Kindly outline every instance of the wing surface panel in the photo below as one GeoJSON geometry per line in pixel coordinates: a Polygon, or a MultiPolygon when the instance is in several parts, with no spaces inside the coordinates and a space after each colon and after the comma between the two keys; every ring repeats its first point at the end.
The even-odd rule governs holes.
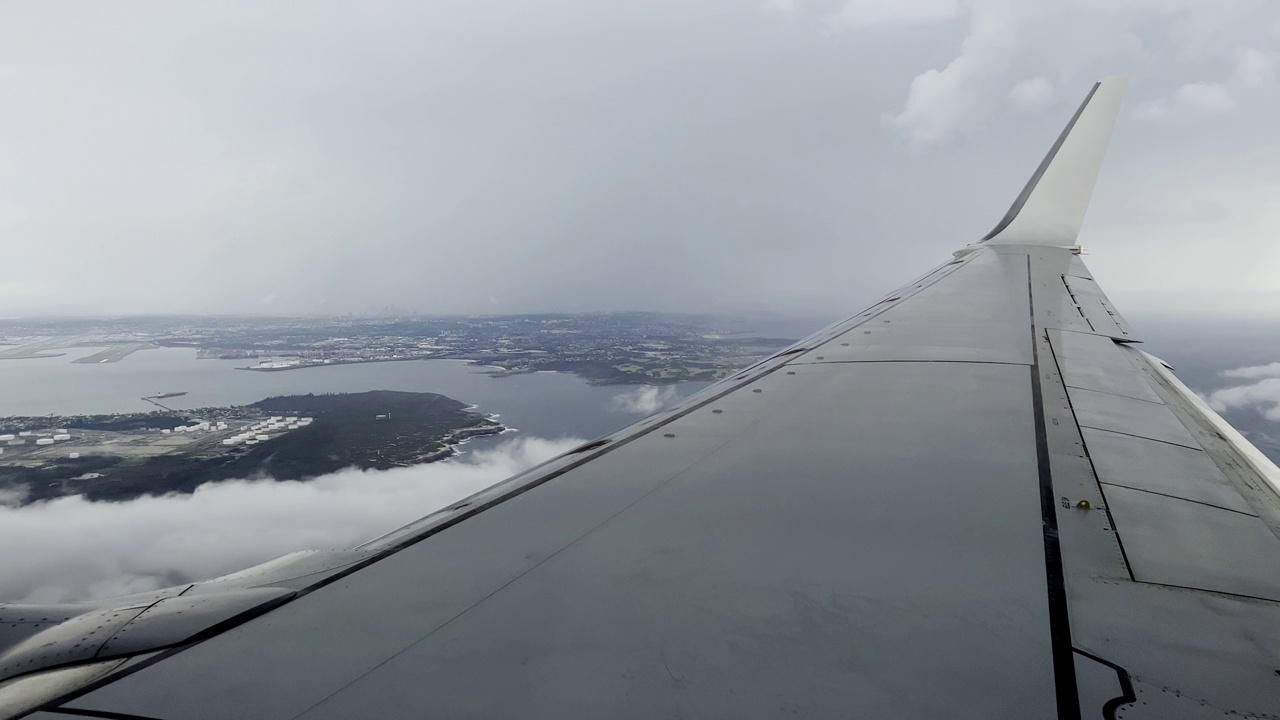
{"type": "Polygon", "coordinates": [[[1104,488],[1107,505],[1121,534],[1135,578],[1139,581],[1280,601],[1280,542],[1257,516],[1179,498],[1116,486],[1104,488]]]}
{"type": "Polygon", "coordinates": [[[1095,332],[1122,340],[1134,339],[1129,325],[1114,308],[1094,280],[1064,274],[1063,281],[1072,299],[1085,317],[1095,332]]]}
{"type": "Polygon", "coordinates": [[[950,361],[1031,364],[1026,257],[980,252],[967,257],[946,282],[938,282],[896,301],[877,315],[874,322],[859,324],[856,328],[801,355],[792,363],[888,361],[950,361]]]}
{"type": "Polygon", "coordinates": [[[1099,480],[1103,484],[1166,495],[1247,514],[1257,514],[1213,461],[1200,448],[1190,448],[1134,436],[1084,428],[1082,435],[1099,480]]]}
{"type": "Polygon", "coordinates": [[[1280,710],[1274,690],[1275,668],[1280,659],[1280,602],[1224,592],[1270,594],[1279,575],[1271,564],[1280,554],[1274,530],[1257,499],[1243,492],[1243,464],[1232,462],[1219,439],[1191,419],[1139,360],[1128,339],[1112,341],[1123,362],[1098,342],[1110,333],[1054,332],[1056,322],[1041,309],[1055,306],[1054,294],[1067,292],[1062,279],[1069,249],[1029,249],[1038,356],[1047,359],[1040,372],[1065,595],[1073,650],[1114,668],[1123,691],[1100,706],[1089,680],[1078,684],[1082,717],[1167,718],[1270,716],[1280,710]],[[1104,359],[1110,370],[1106,381],[1146,397],[1144,386],[1156,392],[1157,402],[1067,386],[1065,366],[1104,359]],[[1170,463],[1185,462],[1170,473],[1170,463]]]}
{"type": "Polygon", "coordinates": [[[1110,337],[1076,332],[1068,333],[1050,330],[1049,335],[1053,347],[1055,360],[1067,386],[1072,389],[1089,390],[1155,403],[1163,402],[1148,382],[1133,382],[1135,368],[1110,337]],[[1070,348],[1068,353],[1062,349],[1064,345],[1070,348]]]}
{"type": "MultiPolygon", "coordinates": [[[[1171,411],[1161,403],[1142,400],[1120,395],[1072,387],[1069,392],[1075,415],[1081,427],[1136,436],[1191,448],[1199,447],[1197,441],[1171,411]]],[[[1135,370],[1131,378],[1141,381],[1135,370]]]]}
{"type": "MultiPolygon", "coordinates": [[[[765,397],[786,393],[796,400],[775,405],[768,419],[538,569],[302,717],[345,718],[392,692],[404,697],[404,713],[426,701],[446,713],[538,717],[617,712],[645,716],[698,712],[737,717],[769,717],[784,707],[808,717],[841,714],[851,706],[871,714],[893,713],[909,697],[916,716],[989,717],[1012,711],[1043,713],[1051,693],[1036,489],[1016,482],[1034,461],[1023,421],[1029,389],[1025,368],[917,364],[905,369],[871,364],[807,369],[793,377],[766,380],[765,397]],[[1008,450],[962,478],[948,464],[949,454],[916,451],[940,434],[955,443],[980,442],[981,428],[957,436],[955,408],[979,400],[1008,413],[1008,450]],[[851,404],[879,407],[913,389],[936,411],[933,423],[894,413],[845,425],[828,421],[851,404]],[[950,493],[959,483],[998,501],[983,512],[1021,518],[994,533],[973,513],[956,513],[950,493]],[[851,439],[898,448],[896,452],[852,458],[844,451],[851,439]],[[505,688],[537,688],[528,692],[490,693],[477,708],[477,677],[505,688]],[[1026,543],[1024,555],[992,562],[1004,542],[1026,543]],[[418,697],[395,691],[410,677],[430,678],[418,697]],[[991,636],[998,627],[1011,634],[1000,641],[991,636]],[[545,622],[525,623],[528,612],[545,622]],[[771,447],[764,456],[749,449],[771,447]]],[[[681,442],[681,422],[667,427],[681,442]]]]}

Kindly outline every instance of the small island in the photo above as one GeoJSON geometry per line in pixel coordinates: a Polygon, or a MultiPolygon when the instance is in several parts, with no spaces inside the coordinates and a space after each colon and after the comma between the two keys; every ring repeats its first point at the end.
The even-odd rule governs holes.
{"type": "Polygon", "coordinates": [[[437,461],[454,455],[454,446],[465,439],[500,433],[506,428],[456,400],[434,393],[378,391],[361,393],[283,396],[231,408],[203,408],[191,416],[162,412],[106,416],[0,418],[0,491],[23,504],[81,493],[91,500],[122,501],[148,495],[189,493],[204,483],[226,479],[268,477],[278,480],[305,480],[346,468],[387,469],[437,461]]]}

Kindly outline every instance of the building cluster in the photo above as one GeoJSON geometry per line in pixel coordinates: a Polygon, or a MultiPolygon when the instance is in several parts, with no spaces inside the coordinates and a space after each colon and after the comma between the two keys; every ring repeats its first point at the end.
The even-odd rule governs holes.
{"type": "MultiPolygon", "coordinates": [[[[658,313],[618,313],[424,317],[238,318],[175,318],[140,321],[144,327],[127,327],[104,319],[99,326],[76,328],[115,338],[146,339],[161,346],[195,348],[202,358],[255,359],[245,369],[263,371],[282,371],[337,364],[434,359],[462,359],[493,366],[509,374],[545,370],[575,373],[597,382],[667,381],[716,378],[785,342],[727,329],[736,321],[699,316],[658,313]]],[[[13,327],[9,331],[35,337],[52,326],[13,327]]]]}
{"type": "Polygon", "coordinates": [[[170,428],[160,429],[162,434],[183,433],[192,433],[227,430],[228,426],[226,422],[203,422],[191,425],[181,425],[170,428]]]}
{"type": "MultiPolygon", "coordinates": [[[[240,433],[222,440],[223,446],[233,446],[242,444],[253,445],[269,440],[285,432],[310,425],[314,419],[310,417],[286,416],[273,416],[267,419],[242,428],[240,433]]],[[[226,423],[218,423],[225,427],[226,423]]]]}
{"type": "MultiPolygon", "coordinates": [[[[8,446],[23,446],[32,440],[36,446],[48,446],[57,443],[71,440],[71,434],[65,429],[54,429],[49,431],[34,431],[26,430],[15,433],[0,434],[0,442],[8,446]]],[[[72,453],[70,457],[79,457],[78,453],[72,453]]],[[[5,448],[0,446],[0,454],[4,453],[5,448]]]]}

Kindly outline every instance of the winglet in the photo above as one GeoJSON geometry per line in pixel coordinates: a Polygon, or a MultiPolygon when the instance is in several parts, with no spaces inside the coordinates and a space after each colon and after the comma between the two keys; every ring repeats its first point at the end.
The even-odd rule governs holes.
{"type": "Polygon", "coordinates": [[[1114,77],[1096,83],[1002,220],[981,242],[1004,244],[1026,244],[1068,247],[1075,245],[1124,93],[1126,78],[1114,77]]]}

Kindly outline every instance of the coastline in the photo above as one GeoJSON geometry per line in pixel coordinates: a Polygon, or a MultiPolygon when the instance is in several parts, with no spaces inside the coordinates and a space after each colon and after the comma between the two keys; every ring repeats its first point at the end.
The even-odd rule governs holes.
{"type": "Polygon", "coordinates": [[[441,440],[445,445],[440,449],[418,456],[418,461],[409,465],[425,464],[442,461],[460,454],[457,448],[474,438],[499,435],[516,431],[496,423],[491,425],[476,426],[467,428],[458,428],[447,433],[441,440]]]}

